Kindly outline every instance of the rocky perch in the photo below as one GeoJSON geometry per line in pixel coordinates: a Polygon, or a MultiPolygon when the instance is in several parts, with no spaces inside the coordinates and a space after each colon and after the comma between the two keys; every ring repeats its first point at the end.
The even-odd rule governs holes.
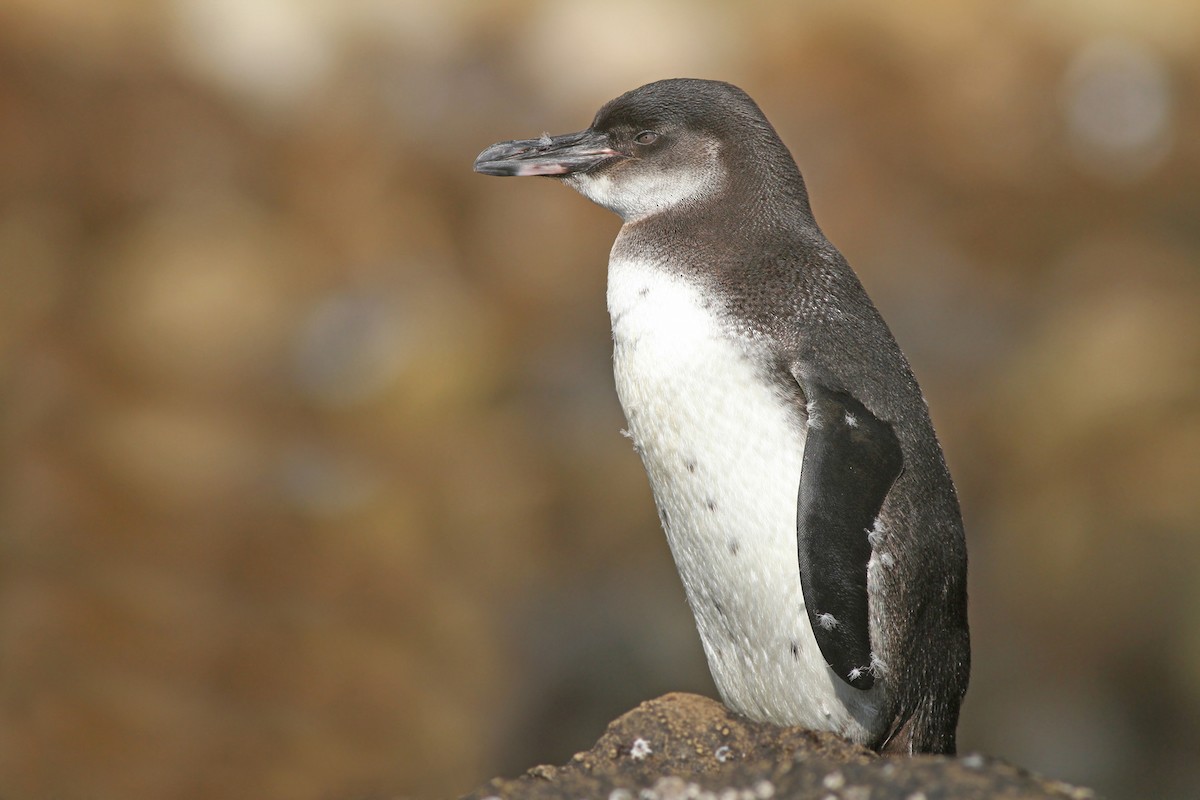
{"type": "Polygon", "coordinates": [[[1094,798],[1094,792],[1034,775],[1001,761],[975,754],[955,758],[939,756],[883,757],[831,734],[752,722],[734,714],[715,701],[695,695],[675,693],[646,702],[612,722],[594,746],[560,767],[538,765],[516,779],[496,778],[466,796],[463,800],[584,800],[801,800],[936,800],[940,798],[1094,798]]]}

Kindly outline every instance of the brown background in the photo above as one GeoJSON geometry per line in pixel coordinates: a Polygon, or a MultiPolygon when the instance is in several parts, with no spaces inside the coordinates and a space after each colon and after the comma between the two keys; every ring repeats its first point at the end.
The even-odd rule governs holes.
{"type": "Polygon", "coordinates": [[[776,124],[806,174],[818,220],[858,270],[920,375],[963,499],[971,550],[975,670],[960,742],[1120,797],[1191,796],[1200,790],[1200,11],[1196,2],[807,2],[718,3],[213,0],[1,0],[0,28],[0,794],[7,798],[442,797],[590,744],[610,716],[667,689],[710,691],[702,654],[611,387],[603,264],[619,220],[549,181],[500,181],[471,174],[473,156],[493,140],[580,129],[604,100],[651,79],[680,75],[725,78],[746,87],[776,124]]]}

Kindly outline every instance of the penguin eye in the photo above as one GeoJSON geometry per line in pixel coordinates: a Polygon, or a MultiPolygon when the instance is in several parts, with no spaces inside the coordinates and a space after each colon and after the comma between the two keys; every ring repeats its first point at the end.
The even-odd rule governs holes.
{"type": "Polygon", "coordinates": [[[655,142],[659,138],[659,134],[653,131],[647,130],[639,133],[633,138],[635,142],[640,145],[649,145],[655,142]]]}

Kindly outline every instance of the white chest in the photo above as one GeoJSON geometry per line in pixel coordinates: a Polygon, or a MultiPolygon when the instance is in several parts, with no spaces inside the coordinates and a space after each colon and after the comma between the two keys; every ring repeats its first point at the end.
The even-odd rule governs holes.
{"type": "Polygon", "coordinates": [[[752,718],[833,730],[860,740],[868,737],[873,695],[846,687],[827,666],[811,632],[803,602],[797,557],[796,508],[805,436],[804,428],[759,368],[761,346],[706,309],[696,285],[644,262],[615,260],[609,264],[608,304],[613,326],[615,384],[633,442],[640,453],[716,684],[728,705],[752,718]]]}

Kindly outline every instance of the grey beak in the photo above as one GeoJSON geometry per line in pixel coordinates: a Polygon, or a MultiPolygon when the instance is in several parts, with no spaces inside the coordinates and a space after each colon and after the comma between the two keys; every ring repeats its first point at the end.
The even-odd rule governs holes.
{"type": "Polygon", "coordinates": [[[474,171],[487,175],[502,176],[562,176],[585,172],[614,158],[623,158],[624,154],[611,148],[607,136],[589,129],[581,132],[554,136],[544,135],[538,139],[506,141],[492,145],[479,154],[474,164],[474,171]]]}

